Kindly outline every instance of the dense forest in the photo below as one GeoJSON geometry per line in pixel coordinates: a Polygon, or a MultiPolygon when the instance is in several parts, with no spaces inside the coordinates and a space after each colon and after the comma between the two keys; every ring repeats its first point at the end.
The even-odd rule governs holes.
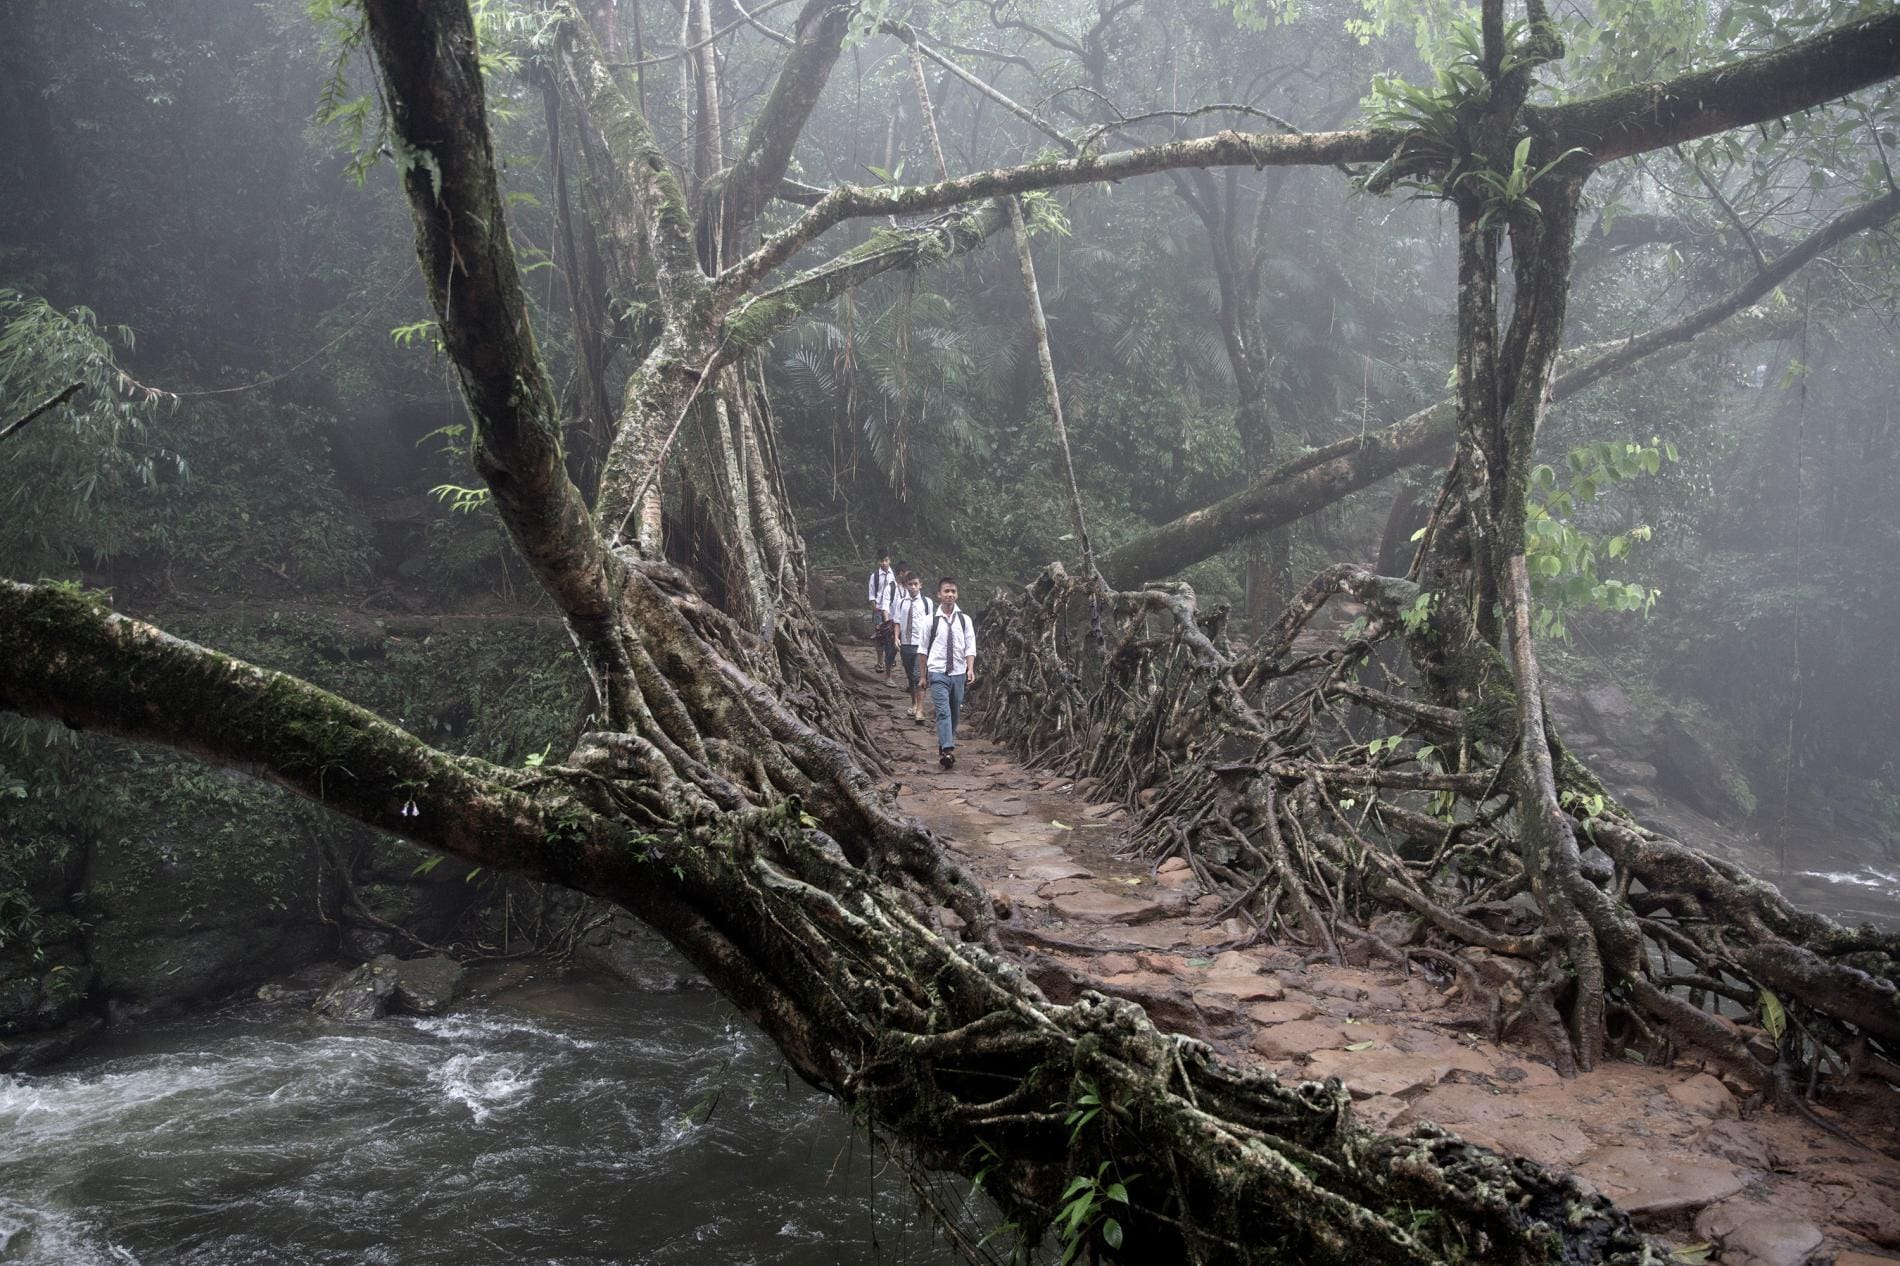
{"type": "MultiPolygon", "coordinates": [[[[0,165],[0,853],[0,1085],[45,1075],[115,1030],[326,965],[429,952],[570,962],[657,935],[928,1192],[979,1188],[988,1204],[934,1214],[957,1253],[1157,1261],[1708,1261],[1734,1229],[1646,1220],[1540,1154],[1370,1112],[1353,1080],[1302,1081],[1085,964],[1105,949],[989,873],[933,797],[983,790],[892,738],[864,582],[883,552],[959,582],[981,644],[964,722],[1031,786],[1100,803],[1130,883],[1192,882],[1207,956],[1281,954],[1287,973],[1390,969],[1457,997],[1489,1035],[1573,1083],[1620,1064],[1714,1076],[1745,1108],[1866,1149],[1877,1185],[1900,1152],[1873,1137],[1900,1077],[1900,413],[1899,10],[1882,3],[1268,4],[1261,0],[177,0],[25,0],[0,13],[0,165]]],[[[1900,1219],[1824,1223],[1807,1253],[1900,1247],[1900,1219]]]]}

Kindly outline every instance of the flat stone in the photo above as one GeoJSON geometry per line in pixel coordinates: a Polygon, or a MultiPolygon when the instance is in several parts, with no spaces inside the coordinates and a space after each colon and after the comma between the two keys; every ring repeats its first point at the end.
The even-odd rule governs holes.
{"type": "Polygon", "coordinates": [[[1110,892],[1097,888],[1086,888],[1080,891],[1051,894],[1051,907],[1060,917],[1095,922],[1120,923],[1137,923],[1153,918],[1161,912],[1161,907],[1153,900],[1110,892]]]}
{"type": "Polygon", "coordinates": [[[1669,1086],[1666,1092],[1668,1097],[1685,1108],[1700,1115],[1717,1118],[1736,1115],[1735,1097],[1719,1079],[1707,1073],[1699,1073],[1686,1080],[1669,1086]]]}
{"type": "Polygon", "coordinates": [[[1119,806],[1112,803],[1090,805],[1085,808],[1082,816],[1091,819],[1098,819],[1105,818],[1116,812],[1119,806]]]}
{"type": "Polygon", "coordinates": [[[1259,959],[1241,951],[1227,951],[1216,956],[1209,968],[1209,975],[1236,976],[1261,972],[1262,965],[1259,959]]]}
{"type": "Polygon", "coordinates": [[[1020,873],[1022,878],[1046,882],[1074,878],[1094,878],[1094,872],[1070,862],[1052,862],[1029,866],[1020,873]]]}
{"type": "Polygon", "coordinates": [[[1285,998],[1285,987],[1275,978],[1253,974],[1249,975],[1210,975],[1197,985],[1196,994],[1206,993],[1223,995],[1239,1003],[1272,1002],[1285,998]]]}
{"type": "Polygon", "coordinates": [[[1518,1062],[1499,1062],[1492,1074],[1497,1082],[1517,1088],[1530,1088],[1559,1085],[1562,1081],[1561,1076],[1552,1068],[1546,1065],[1530,1061],[1518,1062]]]}
{"type": "Polygon", "coordinates": [[[1167,874],[1183,872],[1191,872],[1191,865],[1186,859],[1179,856],[1173,856],[1161,863],[1157,870],[1157,874],[1167,874]]]}
{"type": "Polygon", "coordinates": [[[1748,1175],[1734,1165],[1682,1151],[1632,1145],[1614,1145],[1599,1149],[1583,1159],[1577,1172],[1633,1215],[1655,1215],[1699,1209],[1737,1194],[1747,1185],[1748,1175]]]}
{"type": "Polygon", "coordinates": [[[1059,846],[1052,844],[1028,844],[1008,846],[1005,851],[1013,861],[1030,864],[1049,863],[1060,863],[1068,860],[1068,853],[1059,846]]]}
{"type": "Polygon", "coordinates": [[[1735,1119],[1723,1119],[1711,1124],[1703,1135],[1699,1145],[1712,1155],[1751,1169],[1770,1170],[1776,1167],[1778,1158],[1772,1146],[1749,1125],[1735,1119]]]}
{"type": "Polygon", "coordinates": [[[1900,1257],[1873,1254],[1857,1250],[1843,1250],[1834,1257],[1832,1266],[1896,1266],[1900,1261],[1900,1257]]]}
{"type": "Polygon", "coordinates": [[[1274,1025],[1287,1024],[1312,1018],[1318,1014],[1309,1002],[1298,1000],[1283,1000],[1259,1003],[1246,1010],[1246,1017],[1260,1025],[1274,1025]]]}
{"type": "Polygon", "coordinates": [[[993,816],[1004,817],[1014,817],[1024,815],[1028,810],[1027,802],[1017,798],[974,798],[969,801],[971,807],[993,816]]]}
{"type": "Polygon", "coordinates": [[[1256,1052],[1270,1059],[1285,1059],[1298,1060],[1318,1051],[1341,1047],[1353,1039],[1345,1036],[1346,1028],[1335,1021],[1303,1020],[1260,1029],[1254,1036],[1252,1046],[1256,1052]]]}
{"type": "Polygon", "coordinates": [[[1206,1031],[1203,1017],[1192,1004],[1179,980],[1169,975],[1142,972],[1115,975],[1096,981],[1094,986],[1099,992],[1131,1001],[1141,1006],[1155,1025],[1167,1031],[1203,1037],[1206,1031]]]}
{"type": "Polygon", "coordinates": [[[1354,1104],[1354,1117],[1361,1124],[1377,1130],[1385,1130],[1395,1118],[1409,1108],[1407,1101],[1388,1095],[1376,1095],[1354,1104]]]}
{"type": "Polygon", "coordinates": [[[1356,1099],[1383,1096],[1399,1097],[1436,1087],[1450,1070],[1449,1065],[1431,1056],[1419,1056],[1382,1046],[1358,1051],[1341,1049],[1317,1051],[1308,1064],[1308,1074],[1316,1078],[1338,1076],[1356,1099]]]}
{"type": "Polygon", "coordinates": [[[1415,1100],[1401,1123],[1431,1121],[1506,1153],[1521,1156],[1548,1166],[1570,1167],[1597,1147],[1578,1124],[1549,1112],[1548,1108],[1483,1085],[1461,1082],[1444,1082],[1415,1100]]]}
{"type": "Polygon", "coordinates": [[[1782,1211],[1765,1209],[1756,1203],[1731,1201],[1704,1209],[1694,1223],[1698,1234],[1719,1244],[1722,1266],[1801,1266],[1812,1259],[1823,1243],[1823,1233],[1811,1223],[1782,1211]]]}

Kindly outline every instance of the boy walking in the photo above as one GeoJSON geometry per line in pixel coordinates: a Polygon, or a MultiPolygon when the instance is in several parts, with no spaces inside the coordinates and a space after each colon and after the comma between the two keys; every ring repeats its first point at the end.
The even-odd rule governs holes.
{"type": "Polygon", "coordinates": [[[906,575],[904,593],[898,599],[893,612],[901,658],[904,664],[911,704],[910,714],[915,724],[924,724],[924,718],[921,710],[923,678],[920,671],[919,648],[936,608],[932,600],[921,593],[921,577],[913,572],[906,575]]]}
{"type": "Polygon", "coordinates": [[[943,577],[938,586],[938,611],[931,617],[925,642],[918,653],[918,664],[926,677],[935,709],[941,769],[954,769],[956,729],[965,692],[973,680],[976,643],[972,619],[957,607],[958,586],[954,577],[943,577]]]}
{"type": "Polygon", "coordinates": [[[886,684],[890,683],[890,674],[896,654],[895,628],[891,618],[891,612],[900,591],[896,576],[891,567],[891,557],[888,549],[879,553],[877,569],[870,575],[867,587],[867,597],[877,621],[874,639],[878,654],[878,664],[886,684]]]}

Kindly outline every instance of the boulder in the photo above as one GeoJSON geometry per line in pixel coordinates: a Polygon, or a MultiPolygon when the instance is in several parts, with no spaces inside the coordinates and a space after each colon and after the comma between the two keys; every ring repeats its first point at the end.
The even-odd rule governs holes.
{"type": "Polygon", "coordinates": [[[398,983],[398,960],[392,955],[381,955],[341,976],[320,994],[312,1008],[318,1014],[342,1021],[358,1022],[379,1018],[385,1014],[398,983]]]}
{"type": "Polygon", "coordinates": [[[443,955],[431,955],[397,963],[395,989],[389,1000],[391,1010],[413,1015],[432,1016],[445,1012],[457,996],[465,974],[462,965],[443,955]]]}

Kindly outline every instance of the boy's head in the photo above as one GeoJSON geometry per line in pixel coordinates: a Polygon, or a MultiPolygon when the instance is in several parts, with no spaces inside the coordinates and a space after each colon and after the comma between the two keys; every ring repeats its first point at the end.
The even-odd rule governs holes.
{"type": "Polygon", "coordinates": [[[907,562],[900,560],[896,564],[894,569],[896,576],[901,579],[910,575],[911,570],[907,562]]]}
{"type": "Polygon", "coordinates": [[[920,593],[922,585],[921,577],[913,572],[906,577],[906,586],[911,596],[914,597],[920,593]]]}
{"type": "Polygon", "coordinates": [[[880,552],[877,559],[877,564],[880,569],[884,569],[889,567],[891,562],[891,556],[888,550],[880,552]]]}
{"type": "Polygon", "coordinates": [[[938,587],[938,598],[940,603],[947,605],[955,605],[958,595],[958,585],[955,578],[947,576],[940,579],[938,587]]]}

